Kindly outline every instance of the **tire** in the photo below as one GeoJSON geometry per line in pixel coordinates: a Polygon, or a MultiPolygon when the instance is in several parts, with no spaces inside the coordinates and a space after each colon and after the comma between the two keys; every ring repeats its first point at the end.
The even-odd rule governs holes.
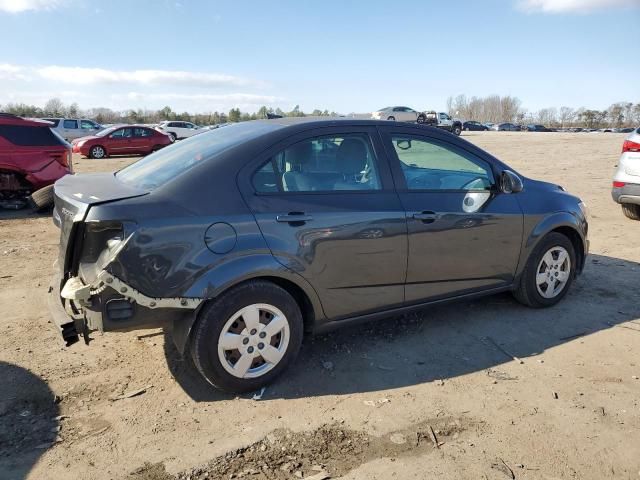
{"type": "MultiPolygon", "coordinates": [[[[515,298],[521,303],[532,308],[543,308],[555,305],[566,295],[575,277],[576,256],[573,244],[566,236],[556,232],[551,232],[540,241],[533,251],[528,259],[520,279],[519,285],[513,293],[515,298]],[[559,252],[563,250],[566,254],[566,259],[562,265],[554,268],[552,263],[545,268],[545,256],[552,252],[559,252]],[[538,281],[546,277],[552,279],[555,290],[550,292],[551,284],[547,283],[546,290],[539,288],[538,281]],[[560,282],[565,271],[566,279],[562,285],[560,282]]],[[[553,253],[551,259],[560,261],[560,257],[555,259],[553,253]]]]}
{"type": "Polygon", "coordinates": [[[221,390],[233,393],[254,391],[268,384],[284,371],[297,355],[302,342],[303,332],[303,322],[300,308],[292,296],[284,289],[268,281],[257,280],[244,283],[224,293],[206,306],[200,313],[192,333],[190,349],[193,361],[200,374],[212,385],[221,390]],[[227,345],[240,348],[225,349],[221,343],[223,332],[235,341],[227,345]],[[276,358],[277,362],[268,362],[261,352],[268,352],[276,358]],[[276,334],[271,335],[267,326],[273,324],[278,329],[276,334]],[[273,323],[273,318],[284,317],[284,323],[280,322],[273,323]],[[247,324],[252,317],[256,327],[247,324]],[[236,369],[240,370],[236,373],[231,373],[236,369]]]}
{"type": "Polygon", "coordinates": [[[416,122],[419,124],[421,124],[425,123],[426,119],[427,118],[423,115],[419,115],[417,118],[416,122]]]}
{"type": "Polygon", "coordinates": [[[640,205],[632,204],[621,204],[624,215],[628,218],[634,220],[640,220],[640,205]]]}
{"type": "Polygon", "coordinates": [[[458,136],[460,136],[462,130],[460,125],[454,125],[451,132],[455,135],[458,136]]]}
{"type": "Polygon", "coordinates": [[[395,121],[395,117],[391,116],[390,115],[387,119],[387,121],[395,121]]]}
{"type": "Polygon", "coordinates": [[[173,132],[169,132],[168,134],[170,138],[172,143],[174,143],[177,139],[177,135],[173,132]]]}
{"type": "Polygon", "coordinates": [[[470,131],[469,127],[467,127],[463,129],[468,132],[469,131],[470,131]]]}
{"type": "Polygon", "coordinates": [[[106,158],[107,154],[106,149],[102,146],[100,145],[96,145],[92,147],[91,148],[89,152],[89,158],[98,159],[106,158]]]}
{"type": "Polygon", "coordinates": [[[53,206],[54,200],[54,185],[49,185],[38,190],[32,193],[28,200],[34,211],[41,212],[49,209],[53,206]]]}

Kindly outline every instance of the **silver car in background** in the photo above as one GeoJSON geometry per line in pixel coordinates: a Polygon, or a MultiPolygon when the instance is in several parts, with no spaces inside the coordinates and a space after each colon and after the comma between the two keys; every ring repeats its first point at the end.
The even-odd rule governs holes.
{"type": "Polygon", "coordinates": [[[623,145],[622,151],[613,180],[612,196],[614,201],[621,204],[623,212],[628,218],[635,220],[640,220],[640,128],[639,127],[625,138],[623,145]]]}

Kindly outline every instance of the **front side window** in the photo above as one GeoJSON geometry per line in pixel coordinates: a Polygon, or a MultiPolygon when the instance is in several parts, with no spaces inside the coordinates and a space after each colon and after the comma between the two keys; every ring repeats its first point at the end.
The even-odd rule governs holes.
{"type": "Polygon", "coordinates": [[[126,138],[130,138],[132,135],[132,129],[130,128],[122,128],[115,131],[111,134],[111,138],[119,139],[126,138]]]}
{"type": "Polygon", "coordinates": [[[258,193],[286,192],[313,192],[381,190],[381,185],[371,142],[367,134],[342,134],[344,135],[314,137],[297,143],[276,154],[253,175],[253,185],[258,193]]]}
{"type": "Polygon", "coordinates": [[[64,120],[63,124],[63,128],[70,129],[76,129],[78,128],[78,124],[77,120],[64,120]]]}
{"type": "Polygon", "coordinates": [[[489,190],[493,184],[493,176],[489,164],[469,153],[455,148],[444,143],[422,137],[417,137],[409,135],[392,135],[392,142],[409,190],[489,190]]]}

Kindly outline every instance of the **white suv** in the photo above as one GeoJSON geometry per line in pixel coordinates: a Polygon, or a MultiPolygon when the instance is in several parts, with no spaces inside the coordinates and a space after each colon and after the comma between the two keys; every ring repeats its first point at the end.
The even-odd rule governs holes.
{"type": "Polygon", "coordinates": [[[629,135],[624,141],[622,151],[613,180],[612,198],[622,206],[623,213],[629,218],[635,220],[640,220],[640,127],[629,135]]]}
{"type": "Polygon", "coordinates": [[[173,141],[190,137],[200,132],[200,127],[190,122],[180,121],[162,121],[157,127],[157,129],[170,136],[173,141]]]}

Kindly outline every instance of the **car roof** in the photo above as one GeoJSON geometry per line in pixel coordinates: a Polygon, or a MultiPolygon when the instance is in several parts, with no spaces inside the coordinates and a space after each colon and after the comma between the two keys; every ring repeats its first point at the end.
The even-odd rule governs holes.
{"type": "Polygon", "coordinates": [[[53,125],[52,123],[45,120],[35,119],[27,119],[13,114],[0,112],[0,125],[30,126],[33,127],[49,127],[53,125]]]}

